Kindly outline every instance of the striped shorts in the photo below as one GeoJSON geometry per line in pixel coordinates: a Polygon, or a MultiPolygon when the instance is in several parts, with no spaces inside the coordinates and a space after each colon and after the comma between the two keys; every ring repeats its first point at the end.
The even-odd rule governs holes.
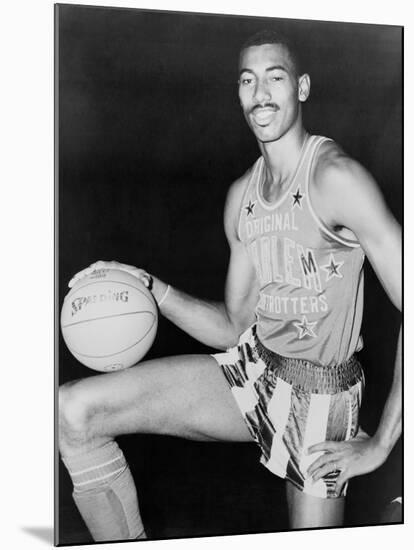
{"type": "Polygon", "coordinates": [[[334,472],[315,482],[306,473],[307,469],[322,453],[305,454],[310,445],[326,441],[343,441],[354,437],[358,429],[358,419],[364,380],[362,368],[355,357],[335,367],[324,367],[308,361],[283,357],[265,348],[256,335],[256,327],[252,326],[240,338],[238,346],[213,356],[222,368],[238,406],[253,438],[261,449],[261,463],[273,473],[288,480],[305,493],[322,498],[333,498],[346,495],[346,484],[340,495],[335,493],[335,483],[340,471],[334,472]]]}

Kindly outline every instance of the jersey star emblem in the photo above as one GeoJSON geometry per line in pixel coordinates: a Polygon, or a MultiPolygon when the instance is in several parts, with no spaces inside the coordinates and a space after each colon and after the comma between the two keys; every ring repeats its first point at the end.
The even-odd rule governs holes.
{"type": "Polygon", "coordinates": [[[256,204],[256,202],[252,202],[249,198],[249,204],[244,207],[245,208],[247,212],[247,216],[252,215],[253,215],[253,210],[256,204]]]}
{"type": "Polygon", "coordinates": [[[326,273],[326,281],[328,281],[333,278],[335,277],[339,278],[343,278],[343,274],[340,271],[340,269],[344,263],[343,261],[336,261],[333,254],[331,252],[329,259],[329,263],[324,266],[320,266],[326,273]]]}
{"type": "Polygon", "coordinates": [[[301,202],[304,196],[305,196],[301,191],[299,187],[294,195],[292,192],[293,202],[292,207],[293,209],[296,205],[297,206],[301,209],[302,209],[302,204],[301,202]]]}
{"type": "Polygon", "coordinates": [[[317,324],[317,321],[313,322],[309,322],[306,316],[304,314],[302,317],[302,321],[293,323],[296,328],[299,330],[298,337],[300,340],[306,336],[309,336],[314,338],[318,336],[317,335],[314,330],[314,328],[317,324]]]}

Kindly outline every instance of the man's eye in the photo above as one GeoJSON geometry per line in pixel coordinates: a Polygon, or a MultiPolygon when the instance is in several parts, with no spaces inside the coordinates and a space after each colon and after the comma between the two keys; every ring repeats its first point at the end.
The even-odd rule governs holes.
{"type": "Polygon", "coordinates": [[[271,80],[277,82],[282,81],[283,79],[283,77],[279,76],[275,76],[271,77],[271,80]]]}
{"type": "Polygon", "coordinates": [[[248,85],[252,83],[253,79],[251,78],[244,78],[240,79],[240,84],[243,85],[248,85]]]}

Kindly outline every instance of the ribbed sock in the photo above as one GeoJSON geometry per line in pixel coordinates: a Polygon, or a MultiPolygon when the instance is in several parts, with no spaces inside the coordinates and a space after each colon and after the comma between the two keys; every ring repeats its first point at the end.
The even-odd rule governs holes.
{"type": "Polygon", "coordinates": [[[109,541],[142,538],[146,538],[145,531],[140,517],[138,501],[135,485],[129,467],[121,450],[114,440],[102,446],[82,454],[62,459],[69,472],[74,486],[73,497],[76,504],[92,536],[95,541],[109,541]]]}

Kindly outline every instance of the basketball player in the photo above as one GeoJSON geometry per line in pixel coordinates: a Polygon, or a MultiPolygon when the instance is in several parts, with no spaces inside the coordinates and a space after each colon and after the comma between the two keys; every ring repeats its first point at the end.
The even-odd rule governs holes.
{"type": "Polygon", "coordinates": [[[358,430],[358,415],[363,385],[362,369],[354,355],[361,347],[360,332],[363,304],[363,261],[366,254],[394,305],[400,308],[401,256],[400,230],[369,173],[330,139],[309,135],[302,123],[302,105],[310,94],[310,77],[301,68],[291,45],[271,31],[250,38],[240,53],[239,98],[247,123],[257,139],[261,155],[255,164],[230,187],[225,207],[224,224],[231,252],[223,303],[206,302],[190,296],[141,269],[114,262],[97,262],[77,275],[70,284],[96,269],[116,267],[133,273],[150,288],[163,315],[200,342],[222,351],[214,356],[195,355],[151,360],[121,372],[105,374],[65,384],[60,391],[60,452],[74,484],[73,497],[95,541],[145,538],[134,482],[116,437],[122,434],[139,433],[167,434],[200,441],[256,441],[261,450],[261,463],[276,475],[285,478],[291,528],[339,526],[343,521],[345,495],[348,479],[377,469],[385,461],[401,432],[401,355],[398,343],[393,382],[377,432],[371,437],[358,430]]]}

